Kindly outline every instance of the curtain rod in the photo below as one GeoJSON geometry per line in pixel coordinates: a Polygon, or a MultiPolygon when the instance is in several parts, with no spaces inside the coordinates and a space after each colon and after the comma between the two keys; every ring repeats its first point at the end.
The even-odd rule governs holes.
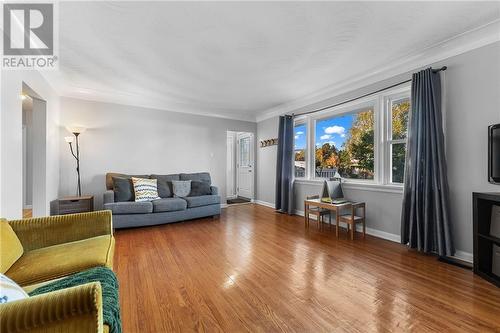
{"type": "MultiPolygon", "coordinates": [[[[300,113],[296,114],[292,113],[292,117],[295,117],[314,113],[346,104],[369,96],[387,90],[391,89],[398,86],[412,81],[412,79],[408,79],[381,89],[363,95],[332,105],[327,106],[317,109],[300,113]]],[[[435,73],[446,70],[448,66],[444,66],[440,68],[431,70],[435,73]]]]}

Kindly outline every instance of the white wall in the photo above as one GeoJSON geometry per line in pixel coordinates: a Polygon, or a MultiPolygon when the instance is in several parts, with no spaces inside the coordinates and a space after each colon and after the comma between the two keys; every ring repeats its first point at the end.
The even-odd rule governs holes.
{"type": "MultiPolygon", "coordinates": [[[[487,125],[500,122],[500,44],[499,42],[453,57],[432,65],[436,68],[445,65],[449,67],[443,76],[445,81],[444,90],[446,101],[446,138],[452,221],[454,225],[454,239],[458,254],[467,257],[472,251],[472,191],[500,191],[500,186],[489,184],[487,180],[487,125]]],[[[367,205],[367,227],[386,233],[391,237],[400,235],[400,218],[402,194],[369,190],[357,189],[346,187],[346,196],[366,201],[367,205]]],[[[276,149],[258,149],[257,200],[274,204],[275,189],[276,149]]],[[[412,73],[406,73],[385,81],[345,94],[333,97],[323,102],[298,110],[289,110],[298,114],[301,110],[309,110],[332,104],[370,92],[410,78],[412,73]]],[[[321,193],[321,184],[294,184],[296,210],[303,211],[303,198],[307,195],[321,193]]],[[[278,119],[274,117],[257,123],[259,140],[277,135],[278,119]]]]}
{"type": "Polygon", "coordinates": [[[59,97],[40,73],[36,71],[2,71],[1,78],[1,134],[1,156],[0,185],[1,189],[0,208],[0,216],[11,219],[22,217],[23,196],[22,153],[22,100],[20,96],[23,89],[23,81],[47,102],[45,128],[47,145],[45,155],[46,162],[44,175],[45,203],[39,215],[47,215],[49,211],[49,202],[57,197],[59,185],[59,97]]]}
{"type": "MultiPolygon", "coordinates": [[[[160,110],[66,98],[61,98],[61,122],[62,126],[81,125],[87,127],[87,131],[80,135],[81,157],[82,192],[95,195],[97,208],[102,205],[102,194],[105,189],[105,173],[112,172],[150,174],[154,173],[161,174],[207,171],[211,173],[213,185],[218,186],[222,198],[226,197],[226,151],[227,131],[235,131],[256,132],[256,123],[171,112],[160,110]]],[[[60,195],[74,195],[76,190],[76,182],[75,163],[64,140],[60,140],[60,157],[61,161],[60,178],[60,195]]],[[[61,126],[61,137],[71,135],[61,126]]]]}
{"type": "Polygon", "coordinates": [[[24,133],[23,134],[23,208],[31,207],[33,202],[33,176],[34,172],[33,167],[33,158],[34,154],[33,147],[33,99],[30,97],[26,97],[22,104],[22,117],[24,133]]]}
{"type": "MultiPolygon", "coordinates": [[[[258,143],[257,147],[256,174],[256,200],[269,205],[274,205],[275,201],[276,169],[277,161],[277,146],[275,145],[265,147],[261,147],[258,143]]],[[[278,117],[273,117],[257,124],[257,143],[264,140],[276,138],[278,137],[278,117]]]]}

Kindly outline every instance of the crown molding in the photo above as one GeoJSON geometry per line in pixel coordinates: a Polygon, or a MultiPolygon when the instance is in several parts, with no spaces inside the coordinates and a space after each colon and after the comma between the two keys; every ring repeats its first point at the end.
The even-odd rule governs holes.
{"type": "Polygon", "coordinates": [[[252,115],[239,113],[232,114],[228,113],[221,113],[214,110],[200,111],[199,109],[183,106],[179,106],[175,105],[171,108],[165,108],[166,102],[154,99],[148,100],[140,98],[128,98],[124,95],[120,96],[105,94],[98,94],[81,95],[77,94],[60,92],[60,89],[58,93],[60,97],[86,101],[91,102],[113,104],[130,107],[135,107],[154,110],[183,114],[201,116],[215,118],[248,122],[255,123],[255,119],[252,115]]]}
{"type": "Polygon", "coordinates": [[[376,69],[361,76],[354,76],[338,84],[331,85],[325,88],[290,102],[282,104],[273,108],[261,111],[256,114],[256,122],[258,122],[303,108],[336,96],[356,90],[396,76],[406,74],[412,71],[463,53],[500,41],[500,19],[499,19],[473,29],[438,43],[424,49],[418,53],[410,54],[401,59],[381,68],[376,69]]]}

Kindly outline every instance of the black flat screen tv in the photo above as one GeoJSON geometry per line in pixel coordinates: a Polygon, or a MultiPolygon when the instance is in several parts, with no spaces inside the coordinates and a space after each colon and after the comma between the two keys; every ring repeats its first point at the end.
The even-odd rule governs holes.
{"type": "Polygon", "coordinates": [[[496,124],[488,127],[488,182],[495,184],[500,184],[500,124],[496,124]]]}

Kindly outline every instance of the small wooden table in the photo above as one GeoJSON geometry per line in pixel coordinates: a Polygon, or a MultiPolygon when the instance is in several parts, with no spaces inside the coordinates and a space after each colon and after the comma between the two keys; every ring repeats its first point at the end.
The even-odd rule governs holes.
{"type": "Polygon", "coordinates": [[[362,208],[361,207],[365,208],[365,202],[354,202],[348,201],[344,203],[337,204],[322,202],[321,199],[310,199],[304,201],[304,210],[305,226],[308,227],[309,225],[309,212],[310,206],[322,208],[330,210],[331,212],[335,212],[336,232],[336,237],[340,236],[339,235],[339,229],[340,213],[341,209],[352,206],[352,209],[362,208]]]}
{"type": "Polygon", "coordinates": [[[90,195],[86,196],[73,196],[61,198],[56,200],[52,201],[50,206],[51,215],[60,215],[78,213],[86,212],[90,212],[94,210],[94,197],[90,195]]]}

